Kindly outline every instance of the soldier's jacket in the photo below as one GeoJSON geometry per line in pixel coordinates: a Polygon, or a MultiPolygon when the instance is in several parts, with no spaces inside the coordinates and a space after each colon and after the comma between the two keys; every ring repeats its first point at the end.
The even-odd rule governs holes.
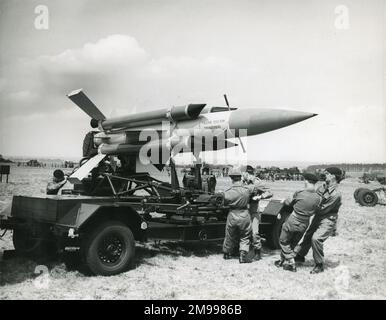
{"type": "MultiPolygon", "coordinates": [[[[273,195],[269,188],[264,185],[260,180],[255,178],[256,179],[245,181],[244,183],[245,187],[246,185],[250,191],[252,197],[256,195],[260,195],[262,200],[263,199],[267,199],[272,197],[273,195]]],[[[251,200],[249,206],[249,212],[252,214],[256,213],[258,208],[258,201],[251,200]]]]}
{"type": "Polygon", "coordinates": [[[253,194],[262,196],[261,197],[261,199],[264,199],[271,198],[273,195],[269,188],[262,182],[258,179],[255,179],[248,181],[248,185],[252,187],[252,190],[253,194]]]}
{"type": "Polygon", "coordinates": [[[248,208],[248,204],[250,199],[251,191],[249,190],[251,189],[246,186],[240,181],[233,184],[230,188],[225,191],[224,190],[224,195],[225,203],[227,206],[228,204],[231,209],[236,209],[243,210],[248,208]]]}
{"type": "Polygon", "coordinates": [[[308,221],[310,217],[314,215],[320,207],[321,203],[321,196],[315,191],[306,190],[302,190],[296,192],[291,196],[286,199],[284,203],[288,206],[292,206],[294,210],[293,215],[301,221],[308,221]]]}
{"type": "Polygon", "coordinates": [[[202,179],[202,183],[208,183],[208,181],[210,177],[210,175],[202,175],[201,178],[202,179]]]}
{"type": "Polygon", "coordinates": [[[337,216],[340,207],[342,203],[342,197],[341,193],[337,190],[337,186],[327,186],[327,184],[324,184],[318,188],[316,192],[322,199],[321,203],[318,208],[316,215],[321,219],[332,216],[337,216]]]}

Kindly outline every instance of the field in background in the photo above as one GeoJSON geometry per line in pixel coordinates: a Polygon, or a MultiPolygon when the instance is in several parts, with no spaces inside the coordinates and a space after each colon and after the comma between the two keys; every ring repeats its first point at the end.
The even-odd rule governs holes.
{"type": "MultiPolygon", "coordinates": [[[[86,276],[77,270],[78,262],[76,253],[68,253],[57,261],[49,262],[36,262],[23,258],[13,258],[0,261],[0,300],[5,299],[386,299],[386,206],[378,206],[373,208],[361,207],[353,201],[353,193],[356,188],[364,185],[359,183],[357,179],[351,178],[341,182],[341,191],[343,195],[343,205],[339,213],[338,236],[328,239],[325,244],[326,264],[327,268],[324,273],[316,275],[309,274],[313,264],[311,251],[307,257],[305,265],[299,268],[297,273],[286,272],[275,267],[273,263],[278,257],[279,251],[274,251],[264,248],[263,259],[258,262],[240,265],[237,260],[223,261],[221,251],[221,245],[214,244],[206,245],[199,244],[189,245],[166,243],[156,246],[152,243],[138,244],[135,268],[123,274],[110,277],[94,277],[86,276]],[[39,276],[35,273],[40,267],[44,273],[39,276]]],[[[30,195],[44,194],[46,184],[52,173],[52,169],[13,167],[9,184],[0,183],[0,212],[11,200],[12,196],[17,194],[30,195]]],[[[276,198],[282,198],[303,187],[301,182],[290,182],[277,181],[267,183],[272,189],[276,198]]],[[[13,248],[10,231],[0,241],[0,257],[3,250],[13,248]]],[[[218,189],[225,189],[229,184],[228,178],[219,178],[218,189]]]]}

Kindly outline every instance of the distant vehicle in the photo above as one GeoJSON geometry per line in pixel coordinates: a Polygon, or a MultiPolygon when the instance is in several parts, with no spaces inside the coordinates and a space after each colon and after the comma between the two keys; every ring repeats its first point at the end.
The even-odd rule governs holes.
{"type": "Polygon", "coordinates": [[[41,163],[37,160],[35,159],[31,159],[33,160],[29,160],[26,164],[27,166],[34,167],[42,167],[42,163],[41,163]]]}
{"type": "Polygon", "coordinates": [[[372,181],[377,181],[383,185],[385,185],[386,183],[386,174],[383,172],[373,172],[371,173],[363,173],[363,175],[359,178],[362,183],[368,184],[372,181]]]}

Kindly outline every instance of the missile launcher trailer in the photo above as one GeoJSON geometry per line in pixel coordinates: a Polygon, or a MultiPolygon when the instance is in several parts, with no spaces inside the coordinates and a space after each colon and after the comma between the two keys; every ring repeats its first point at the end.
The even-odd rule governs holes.
{"type": "MultiPolygon", "coordinates": [[[[30,256],[55,254],[69,247],[79,247],[82,261],[93,274],[108,276],[122,272],[129,268],[134,258],[136,241],[158,240],[179,241],[201,241],[220,240],[224,239],[226,217],[229,210],[221,194],[208,194],[201,191],[189,191],[182,188],[175,189],[171,184],[159,181],[146,174],[138,174],[128,177],[115,176],[111,174],[104,174],[96,190],[90,191],[87,181],[73,190],[63,190],[62,195],[33,197],[23,196],[14,196],[11,207],[0,218],[0,228],[13,230],[14,247],[19,254],[30,256]]],[[[260,227],[262,236],[266,238],[271,247],[278,248],[281,225],[289,214],[279,200],[261,200],[262,220],[260,227]]]]}

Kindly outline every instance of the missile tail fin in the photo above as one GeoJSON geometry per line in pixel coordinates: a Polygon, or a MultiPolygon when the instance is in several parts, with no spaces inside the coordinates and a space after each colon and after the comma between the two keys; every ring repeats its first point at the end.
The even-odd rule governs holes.
{"type": "Polygon", "coordinates": [[[105,116],[95,105],[87,96],[82,90],[83,89],[79,89],[73,91],[67,95],[70,100],[72,101],[88,115],[93,119],[98,120],[105,120],[106,118],[105,116]]]}
{"type": "Polygon", "coordinates": [[[68,176],[68,181],[73,184],[80,184],[82,180],[88,176],[89,172],[99,164],[106,156],[105,154],[98,154],[91,158],[87,161],[77,170],[69,177],[68,176]]]}

